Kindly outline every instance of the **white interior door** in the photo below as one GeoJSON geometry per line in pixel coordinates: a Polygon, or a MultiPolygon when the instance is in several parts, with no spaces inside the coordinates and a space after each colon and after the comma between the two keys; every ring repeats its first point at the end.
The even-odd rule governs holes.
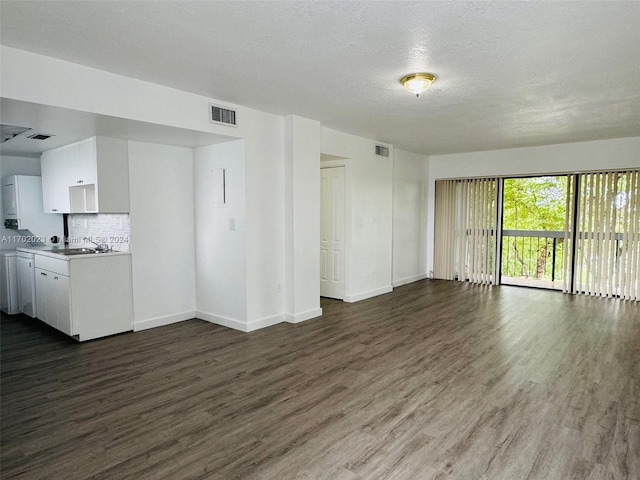
{"type": "Polygon", "coordinates": [[[321,296],[339,299],[344,299],[344,269],[345,262],[344,247],[345,243],[344,236],[344,200],[345,180],[344,167],[321,168],[321,243],[320,290],[321,296]]]}

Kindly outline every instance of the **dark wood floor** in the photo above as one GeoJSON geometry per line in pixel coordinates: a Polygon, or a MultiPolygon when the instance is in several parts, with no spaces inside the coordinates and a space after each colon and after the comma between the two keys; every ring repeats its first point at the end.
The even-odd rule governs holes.
{"type": "Polygon", "coordinates": [[[451,282],[425,280],[399,288],[393,293],[355,304],[323,300],[324,317],[297,325],[284,324],[247,334],[195,320],[166,327],[79,344],[24,316],[2,318],[2,479],[247,479],[251,480],[458,479],[640,479],[640,305],[516,287],[480,287],[451,282]]]}

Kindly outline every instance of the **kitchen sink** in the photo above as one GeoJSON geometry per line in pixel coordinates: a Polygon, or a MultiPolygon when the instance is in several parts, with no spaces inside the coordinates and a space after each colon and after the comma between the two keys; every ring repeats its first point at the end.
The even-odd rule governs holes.
{"type": "Polygon", "coordinates": [[[48,250],[48,252],[64,255],[76,255],[95,254],[102,253],[95,250],[96,249],[82,248],[69,248],[67,249],[56,249],[48,250]]]}

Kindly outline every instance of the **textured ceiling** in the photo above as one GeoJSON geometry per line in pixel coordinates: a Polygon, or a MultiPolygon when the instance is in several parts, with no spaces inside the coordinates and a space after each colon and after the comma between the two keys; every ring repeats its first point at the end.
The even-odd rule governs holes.
{"type": "Polygon", "coordinates": [[[1,28],[0,40],[3,44],[279,114],[294,114],[320,120],[325,126],[387,142],[410,151],[434,154],[640,135],[640,2],[408,2],[396,1],[288,2],[199,2],[5,1],[0,2],[1,28]],[[417,71],[433,72],[439,77],[430,90],[418,98],[406,92],[397,81],[405,74],[417,71]]]}

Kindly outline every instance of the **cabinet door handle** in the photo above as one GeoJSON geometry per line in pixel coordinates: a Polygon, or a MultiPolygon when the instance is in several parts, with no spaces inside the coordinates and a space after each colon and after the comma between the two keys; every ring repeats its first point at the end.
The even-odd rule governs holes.
{"type": "Polygon", "coordinates": [[[41,276],[47,276],[47,274],[43,272],[41,272],[41,276]]]}
{"type": "Polygon", "coordinates": [[[55,275],[54,280],[58,280],[58,277],[56,276],[55,275]]]}
{"type": "Polygon", "coordinates": [[[54,209],[56,208],[52,209],[53,212],[57,212],[58,210],[59,209],[54,209]]]}
{"type": "Polygon", "coordinates": [[[30,268],[32,265],[32,264],[30,261],[28,265],[29,265],[30,268]]]}

